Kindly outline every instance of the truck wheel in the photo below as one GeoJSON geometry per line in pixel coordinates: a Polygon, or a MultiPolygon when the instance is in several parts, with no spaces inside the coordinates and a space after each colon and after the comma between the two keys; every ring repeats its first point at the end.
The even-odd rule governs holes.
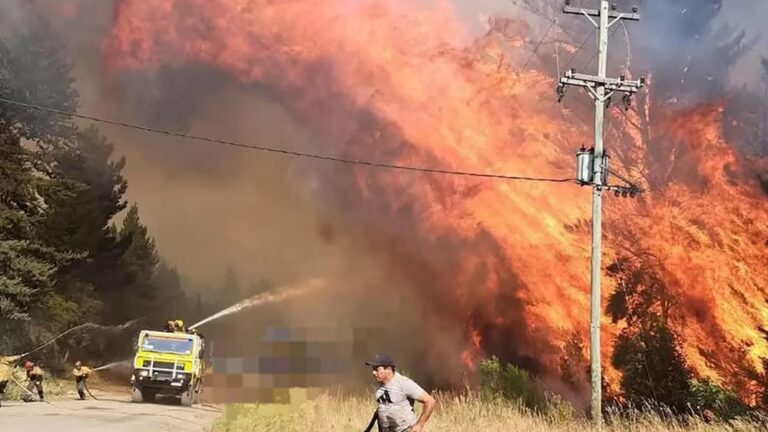
{"type": "Polygon", "coordinates": [[[193,400],[194,391],[192,389],[188,389],[188,390],[183,392],[181,395],[181,405],[184,406],[188,407],[192,406],[193,400]]]}
{"type": "Polygon", "coordinates": [[[142,393],[143,400],[146,402],[155,402],[156,394],[156,392],[152,391],[144,390],[140,393],[142,393]]]}
{"type": "Polygon", "coordinates": [[[138,388],[134,387],[132,388],[131,397],[131,402],[138,403],[140,403],[144,401],[143,394],[138,388]]]}
{"type": "Polygon", "coordinates": [[[195,386],[193,393],[193,404],[198,404],[198,406],[201,402],[201,396],[202,386],[200,381],[198,380],[195,386]]]}

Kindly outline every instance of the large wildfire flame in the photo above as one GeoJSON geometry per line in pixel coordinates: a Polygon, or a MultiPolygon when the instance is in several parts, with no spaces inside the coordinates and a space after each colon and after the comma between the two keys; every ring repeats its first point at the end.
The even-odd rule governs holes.
{"type": "MultiPolygon", "coordinates": [[[[473,44],[445,1],[381,0],[371,1],[247,0],[122,0],[118,5],[112,35],[105,48],[109,67],[119,70],[200,63],[216,66],[245,83],[258,83],[283,93],[286,106],[311,127],[340,144],[336,152],[394,162],[535,176],[572,177],[574,148],[590,139],[589,124],[574,129],[575,117],[552,102],[552,77],[531,70],[516,76],[513,68],[527,52],[511,54],[491,37],[473,44]],[[361,126],[362,113],[373,122],[361,126]]],[[[664,123],[638,130],[647,113],[631,111],[626,117],[615,107],[610,115],[628,137],[613,143],[614,165],[626,164],[631,175],[640,176],[651,190],[637,200],[606,198],[606,267],[622,255],[638,259],[662,276],[677,304],[674,323],[682,338],[687,359],[699,374],[734,384],[745,362],[759,369],[758,356],[768,355],[768,346],[758,327],[768,325],[767,205],[744,163],[721,136],[721,107],[713,105],[670,114],[664,123]]],[[[471,363],[484,351],[502,352],[518,359],[533,359],[550,370],[556,368],[559,345],[572,330],[585,331],[589,305],[589,191],[570,184],[518,183],[457,178],[418,177],[388,172],[359,171],[354,188],[363,201],[388,209],[390,217],[407,208],[421,244],[454,249],[426,259],[443,276],[424,287],[426,295],[439,297],[457,322],[466,323],[468,349],[463,359],[471,363]]],[[[607,348],[619,330],[606,316],[604,339],[607,348]]],[[[616,282],[604,276],[605,297],[615,289],[616,282]]],[[[611,349],[604,349],[607,365],[611,349]]],[[[615,383],[614,370],[607,375],[615,383]]]]}

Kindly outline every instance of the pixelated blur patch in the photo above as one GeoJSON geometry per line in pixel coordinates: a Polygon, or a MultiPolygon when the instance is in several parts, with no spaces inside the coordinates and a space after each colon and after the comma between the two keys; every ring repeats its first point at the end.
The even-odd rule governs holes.
{"type": "Polygon", "coordinates": [[[204,378],[206,397],[213,403],[232,404],[260,403],[275,407],[299,405],[318,396],[330,387],[339,383],[341,375],[351,367],[351,360],[360,349],[355,346],[356,332],[350,329],[328,328],[303,328],[271,327],[256,335],[253,331],[245,333],[245,340],[239,336],[237,341],[228,340],[211,342],[211,355],[212,367],[204,378]]]}

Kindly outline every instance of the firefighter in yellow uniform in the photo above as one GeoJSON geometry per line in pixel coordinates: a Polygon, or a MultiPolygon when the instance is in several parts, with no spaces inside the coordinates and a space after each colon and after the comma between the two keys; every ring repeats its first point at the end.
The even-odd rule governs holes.
{"type": "Polygon", "coordinates": [[[44,401],[44,393],[42,384],[43,380],[43,372],[41,368],[31,361],[27,361],[24,365],[26,372],[28,381],[27,388],[27,392],[23,399],[26,403],[32,401],[31,395],[34,395],[33,390],[36,389],[40,401],[44,401]]]}
{"type": "Polygon", "coordinates": [[[79,396],[80,400],[85,400],[86,380],[89,378],[91,371],[88,367],[82,365],[81,361],[76,361],[74,365],[73,374],[75,378],[77,392],[79,396]]]}
{"type": "Polygon", "coordinates": [[[0,407],[4,399],[5,390],[12,373],[13,368],[12,364],[20,359],[22,357],[17,355],[18,356],[0,356],[0,407]]]}

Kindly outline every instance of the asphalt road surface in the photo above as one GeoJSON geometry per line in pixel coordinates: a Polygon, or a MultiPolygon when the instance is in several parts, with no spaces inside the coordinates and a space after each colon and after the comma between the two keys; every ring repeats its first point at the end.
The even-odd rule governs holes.
{"type": "Polygon", "coordinates": [[[206,405],[196,405],[192,407],[182,407],[175,401],[161,399],[154,403],[131,403],[128,393],[93,393],[100,400],[95,400],[89,397],[84,401],[77,400],[73,394],[57,399],[52,399],[50,403],[36,402],[4,401],[0,410],[0,431],[25,431],[84,432],[124,431],[137,432],[143,431],[164,432],[209,432],[215,418],[221,414],[221,409],[206,405]]]}

